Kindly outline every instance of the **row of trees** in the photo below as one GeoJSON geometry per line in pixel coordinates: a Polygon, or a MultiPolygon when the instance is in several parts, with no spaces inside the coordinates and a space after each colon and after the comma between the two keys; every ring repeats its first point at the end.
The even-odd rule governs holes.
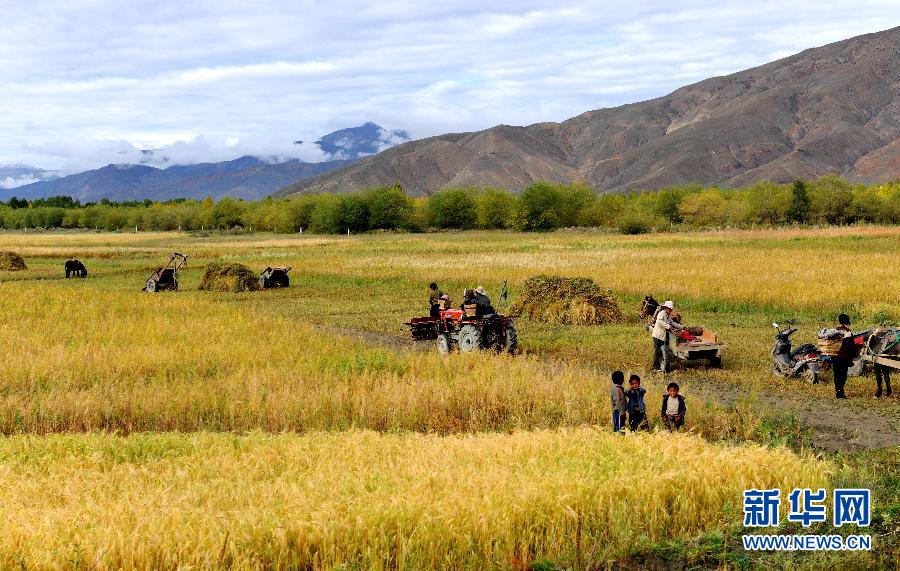
{"type": "Polygon", "coordinates": [[[579,226],[616,228],[625,233],[640,233],[655,229],[798,224],[900,223],[900,182],[877,185],[854,185],[837,176],[827,176],[814,181],[796,181],[791,184],[761,183],[741,189],[694,186],[671,187],[652,192],[598,195],[584,184],[533,183],[518,194],[498,189],[455,188],[442,190],[426,198],[409,198],[398,185],[342,195],[322,194],[249,202],[227,198],[221,200],[152,202],[81,204],[68,197],[56,197],[30,202],[14,198],[0,205],[0,226],[9,229],[38,228],[62,228],[168,230],[232,229],[236,227],[278,232],[355,233],[378,229],[414,231],[429,229],[517,229],[530,231],[579,226]]]}

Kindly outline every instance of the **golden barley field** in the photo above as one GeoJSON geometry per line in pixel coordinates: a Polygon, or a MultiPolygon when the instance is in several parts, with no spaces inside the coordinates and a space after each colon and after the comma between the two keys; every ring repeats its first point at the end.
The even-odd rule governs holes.
{"type": "MultiPolygon", "coordinates": [[[[716,567],[737,565],[729,538],[740,529],[740,491],[752,485],[833,487],[842,477],[873,482],[883,503],[900,502],[898,483],[884,480],[886,456],[824,456],[801,444],[807,429],[788,409],[769,410],[755,397],[826,399],[830,388],[771,377],[768,367],[772,320],[795,319],[806,341],[843,310],[862,325],[900,320],[900,228],[855,228],[720,232],[623,236],[587,230],[536,234],[485,232],[343,236],[195,235],[172,233],[0,233],[0,250],[18,251],[29,263],[26,272],[0,272],[0,498],[0,566],[28,568],[277,568],[344,569],[513,568],[606,569],[615,561],[641,561],[649,554],[716,567]],[[483,284],[496,299],[506,279],[513,299],[525,278],[540,273],[591,277],[616,296],[629,321],[602,327],[571,327],[518,321],[522,353],[437,356],[430,346],[412,347],[402,322],[426,311],[427,283],[435,280],[456,299],[464,288],[483,284]],[[729,345],[723,369],[683,369],[664,379],[649,376],[649,340],[635,313],[644,294],[675,300],[690,321],[712,327],[729,345]],[[653,430],[659,429],[657,404],[669,379],[681,383],[689,403],[687,434],[611,434],[608,374],[617,368],[644,375],[653,430]],[[240,262],[257,271],[271,265],[292,266],[290,289],[237,294],[196,291],[204,268],[212,261],[240,262]],[[144,279],[175,250],[189,256],[178,293],[141,294],[144,279]],[[64,260],[78,257],[90,270],[87,280],[62,280],[64,260]],[[716,399],[717,386],[739,400],[716,399]]],[[[751,560],[746,564],[793,568],[832,562],[882,566],[900,556],[887,538],[875,554],[751,560]]],[[[852,380],[847,407],[900,429],[896,400],[871,401],[871,379],[852,380]]]]}

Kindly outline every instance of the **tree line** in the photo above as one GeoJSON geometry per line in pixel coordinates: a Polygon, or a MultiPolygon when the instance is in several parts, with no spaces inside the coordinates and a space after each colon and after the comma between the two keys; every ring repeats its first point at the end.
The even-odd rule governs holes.
{"type": "Polygon", "coordinates": [[[246,229],[275,232],[354,233],[377,230],[424,231],[430,229],[510,229],[540,231],[568,227],[605,227],[632,234],[664,229],[767,226],[802,224],[900,223],[900,181],[874,185],[852,184],[841,177],[829,175],[813,181],[797,180],[790,184],[764,182],[738,189],[686,185],[645,192],[618,194],[598,194],[584,183],[562,184],[535,182],[518,193],[492,188],[449,188],[421,198],[409,198],[399,185],[374,188],[356,193],[306,195],[256,201],[221,199],[125,202],[80,203],[67,196],[29,201],[15,198],[0,203],[0,227],[7,229],[54,228],[167,230],[246,229]]]}

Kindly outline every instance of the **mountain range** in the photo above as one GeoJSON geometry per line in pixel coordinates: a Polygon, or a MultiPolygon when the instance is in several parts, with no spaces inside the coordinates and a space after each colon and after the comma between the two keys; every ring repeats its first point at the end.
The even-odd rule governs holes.
{"type": "Polygon", "coordinates": [[[597,190],[616,192],[690,183],[742,186],[765,180],[782,182],[836,173],[857,181],[872,182],[900,178],[900,27],[815,48],[751,69],[689,85],[657,99],[587,112],[560,123],[540,123],[524,127],[502,125],[476,132],[443,135],[405,143],[338,169],[293,184],[278,193],[346,192],[399,182],[410,195],[427,195],[441,188],[462,186],[520,188],[536,180],[559,182],[583,180],[597,190]]]}
{"type": "MultiPolygon", "coordinates": [[[[114,201],[150,200],[162,201],[180,198],[202,199],[207,196],[217,199],[227,196],[246,199],[259,199],[295,182],[349,164],[358,159],[409,139],[406,131],[390,131],[370,122],[358,127],[343,129],[324,136],[314,143],[333,159],[316,163],[307,163],[296,159],[276,160],[264,157],[244,156],[230,161],[170,166],[162,169],[146,164],[111,164],[101,168],[71,175],[46,180],[52,173],[31,167],[17,166],[17,172],[0,170],[0,183],[7,176],[11,182],[31,176],[41,181],[0,192],[0,198],[13,196],[30,199],[52,196],[69,196],[82,202],[97,202],[105,198],[114,201]]],[[[144,155],[150,160],[165,162],[167,158],[158,156],[157,151],[145,151],[144,155]]]]}

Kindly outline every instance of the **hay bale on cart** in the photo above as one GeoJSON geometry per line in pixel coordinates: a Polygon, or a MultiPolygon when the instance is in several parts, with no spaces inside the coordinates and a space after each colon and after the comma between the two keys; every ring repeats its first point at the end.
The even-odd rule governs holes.
{"type": "Polygon", "coordinates": [[[245,265],[234,263],[210,263],[200,283],[199,289],[205,291],[231,292],[235,293],[260,290],[261,288],[257,275],[245,265]]]}
{"type": "Polygon", "coordinates": [[[551,324],[574,325],[600,325],[608,323],[620,323],[625,320],[614,297],[589,278],[572,278],[557,276],[539,275],[528,278],[524,283],[518,299],[512,307],[511,313],[525,316],[533,320],[551,324]]]}
{"type": "Polygon", "coordinates": [[[22,256],[14,252],[8,251],[0,251],[0,271],[22,271],[27,270],[27,266],[22,256]]]}

